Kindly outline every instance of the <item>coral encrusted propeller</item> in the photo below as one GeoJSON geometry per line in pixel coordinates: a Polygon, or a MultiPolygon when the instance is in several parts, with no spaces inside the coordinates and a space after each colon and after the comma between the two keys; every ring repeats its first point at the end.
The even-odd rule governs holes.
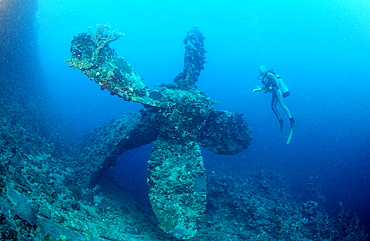
{"type": "Polygon", "coordinates": [[[84,185],[90,185],[108,167],[114,165],[117,156],[130,149],[155,141],[150,156],[148,167],[148,173],[149,199],[161,229],[179,239],[189,239],[195,236],[201,224],[206,208],[206,178],[200,146],[216,153],[230,155],[235,154],[247,148],[251,140],[251,131],[246,122],[242,120],[242,115],[213,109],[214,102],[195,86],[205,62],[204,37],[197,27],[188,32],[184,42],[185,46],[184,71],[177,75],[172,83],[159,84],[160,90],[150,90],[142,79],[125,59],[117,54],[114,49],[109,47],[109,43],[118,39],[124,34],[114,31],[109,31],[109,25],[97,25],[96,33],[91,30],[73,37],[71,49],[72,57],[65,61],[70,67],[81,70],[88,78],[100,85],[101,90],[107,89],[110,93],[126,100],[141,103],[144,107],[140,112],[131,114],[118,120],[114,120],[94,130],[85,142],[79,162],[79,180],[84,185]]]}

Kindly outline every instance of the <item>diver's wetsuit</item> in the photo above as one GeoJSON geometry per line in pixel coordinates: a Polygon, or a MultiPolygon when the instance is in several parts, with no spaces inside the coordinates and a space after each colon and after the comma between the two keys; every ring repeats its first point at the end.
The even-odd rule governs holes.
{"type": "Polygon", "coordinates": [[[293,134],[294,120],[294,119],[289,110],[284,103],[283,98],[289,96],[290,94],[289,90],[287,88],[281,78],[281,77],[276,75],[273,71],[269,70],[262,74],[262,84],[265,85],[261,88],[265,90],[265,93],[270,92],[272,93],[271,108],[273,111],[278,120],[280,125],[280,129],[282,133],[287,139],[287,144],[289,144],[293,134]],[[280,116],[276,108],[277,103],[279,103],[281,107],[287,115],[290,120],[290,132],[288,136],[286,136],[283,130],[283,120],[280,116]]]}

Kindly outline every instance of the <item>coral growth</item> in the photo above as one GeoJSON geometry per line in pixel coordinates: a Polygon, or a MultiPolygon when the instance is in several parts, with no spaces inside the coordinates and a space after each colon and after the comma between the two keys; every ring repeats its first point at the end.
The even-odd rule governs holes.
{"type": "Polygon", "coordinates": [[[258,172],[254,173],[245,173],[243,177],[239,175],[209,175],[208,211],[206,216],[207,232],[211,235],[212,231],[220,233],[215,238],[215,240],[307,240],[358,240],[368,240],[369,236],[365,229],[360,227],[356,215],[347,211],[341,204],[333,215],[328,215],[324,208],[314,201],[308,201],[304,203],[299,203],[294,197],[281,177],[274,173],[258,172]]]}
{"type": "Polygon", "coordinates": [[[99,54],[100,50],[106,46],[111,42],[116,40],[123,36],[124,34],[117,31],[118,30],[111,31],[107,31],[111,28],[109,24],[97,24],[96,27],[96,32],[94,32],[92,28],[88,28],[88,33],[94,43],[96,47],[93,52],[92,55],[93,59],[98,59],[99,54]]]}

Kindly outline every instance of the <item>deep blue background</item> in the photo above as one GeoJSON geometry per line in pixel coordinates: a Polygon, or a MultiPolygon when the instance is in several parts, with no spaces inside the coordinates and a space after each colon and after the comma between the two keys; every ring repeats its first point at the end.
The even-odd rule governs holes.
{"type": "MultiPolygon", "coordinates": [[[[39,26],[39,44],[48,92],[42,94],[45,100],[50,103],[57,120],[68,124],[71,136],[79,136],[106,122],[142,108],[141,104],[126,102],[104,91],[78,71],[68,67],[62,60],[70,57],[69,49],[72,37],[98,24],[108,23],[115,29],[125,33],[125,37],[111,44],[135,69],[152,89],[157,82],[171,82],[176,74],[182,71],[184,47],[182,42],[187,31],[197,25],[206,37],[207,62],[198,83],[199,88],[203,90],[213,99],[220,101],[214,108],[242,113],[253,130],[253,141],[249,149],[235,156],[219,156],[204,150],[203,154],[208,171],[221,173],[251,171],[260,167],[281,172],[298,193],[305,188],[305,184],[311,175],[318,176],[329,207],[341,201],[359,215],[364,223],[370,224],[370,114],[369,110],[370,68],[369,60],[370,52],[370,2],[366,0],[347,1],[343,0],[263,1],[259,0],[245,1],[153,0],[109,1],[93,0],[77,1],[40,0],[37,17],[39,26]],[[278,124],[269,106],[271,96],[250,91],[259,83],[257,77],[259,65],[265,65],[281,74],[292,93],[285,101],[296,120],[295,134],[290,145],[286,145],[279,131],[278,124]]],[[[140,197],[145,196],[146,180],[146,163],[150,153],[150,145],[123,154],[114,171],[126,187],[140,197]]]]}

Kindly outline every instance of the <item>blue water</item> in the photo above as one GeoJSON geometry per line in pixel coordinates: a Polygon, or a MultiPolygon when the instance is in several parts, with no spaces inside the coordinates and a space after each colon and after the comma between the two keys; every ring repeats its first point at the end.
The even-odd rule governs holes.
{"type": "MultiPolygon", "coordinates": [[[[182,42],[187,31],[196,25],[206,37],[205,43],[207,62],[197,85],[213,99],[219,101],[215,108],[244,114],[244,118],[253,130],[253,140],[248,150],[233,156],[218,156],[203,149],[203,154],[208,171],[241,173],[260,168],[277,171],[283,174],[298,194],[302,193],[310,176],[318,177],[329,209],[340,201],[357,213],[364,224],[370,224],[370,109],[370,68],[369,64],[370,48],[370,2],[366,0],[347,1],[343,0],[264,1],[256,0],[247,1],[175,0],[134,0],[130,1],[72,0],[68,1],[40,0],[37,17],[39,28],[39,45],[48,91],[43,98],[53,106],[51,111],[62,121],[68,123],[70,134],[80,136],[106,122],[142,108],[140,104],[124,101],[104,91],[78,71],[68,67],[62,60],[70,57],[70,43],[72,37],[98,24],[108,23],[114,28],[126,34],[111,46],[130,63],[152,89],[158,82],[171,82],[178,73],[182,72],[184,47],[182,42]],[[274,69],[282,76],[292,94],[285,101],[296,120],[295,131],[291,144],[286,145],[270,106],[270,94],[252,93],[252,89],[260,84],[257,78],[259,65],[274,69]]],[[[121,175],[121,182],[137,196],[145,196],[146,164],[150,151],[150,145],[122,155],[114,172],[121,175]]]]}

